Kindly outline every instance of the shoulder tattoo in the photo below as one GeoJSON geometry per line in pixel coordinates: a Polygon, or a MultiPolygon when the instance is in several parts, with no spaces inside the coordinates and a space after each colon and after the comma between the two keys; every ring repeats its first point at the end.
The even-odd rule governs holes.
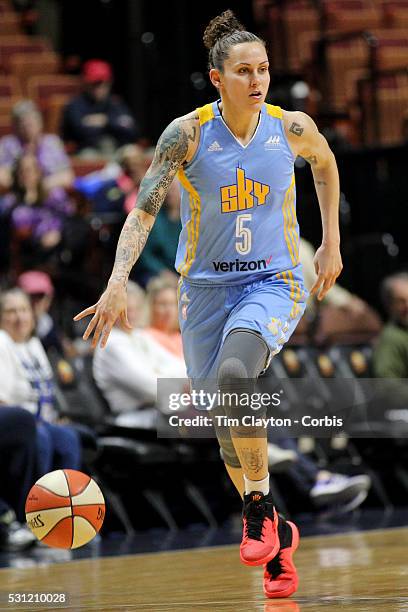
{"type": "Polygon", "coordinates": [[[295,135],[300,137],[303,133],[304,129],[301,125],[295,122],[293,122],[289,129],[289,131],[295,135]]]}

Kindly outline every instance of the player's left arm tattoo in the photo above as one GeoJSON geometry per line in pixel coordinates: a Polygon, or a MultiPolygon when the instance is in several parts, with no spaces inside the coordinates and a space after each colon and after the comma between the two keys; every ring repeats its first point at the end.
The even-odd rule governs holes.
{"type": "Polygon", "coordinates": [[[292,123],[289,129],[290,132],[299,137],[303,135],[304,129],[300,124],[296,122],[292,122],[292,123]]]}

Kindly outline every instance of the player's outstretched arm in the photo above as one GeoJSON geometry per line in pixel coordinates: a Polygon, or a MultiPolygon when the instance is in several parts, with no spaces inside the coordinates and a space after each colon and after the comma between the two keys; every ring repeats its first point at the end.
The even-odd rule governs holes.
{"type": "Polygon", "coordinates": [[[322,243],[315,255],[314,262],[317,279],[310,291],[313,294],[317,294],[318,299],[322,300],[330,289],[335,283],[342,270],[342,263],[340,251],[339,214],[339,200],[340,194],[338,170],[335,158],[324,136],[320,134],[314,121],[307,115],[301,112],[284,112],[285,129],[291,146],[295,154],[301,156],[310,164],[312,171],[321,213],[323,234],[322,235],[322,243]]]}
{"type": "Polygon", "coordinates": [[[176,119],[168,126],[159,139],[153,160],[141,183],[136,206],[129,214],[125,222],[120,235],[117,247],[114,265],[107,287],[97,303],[84,310],[75,316],[73,320],[77,321],[89,315],[93,315],[83,336],[86,341],[93,333],[92,347],[96,347],[100,339],[102,348],[106,345],[111,329],[118,319],[123,328],[131,329],[127,317],[127,282],[131,270],[141,253],[172,181],[178,170],[185,160],[189,149],[190,127],[188,120],[176,119]]]}

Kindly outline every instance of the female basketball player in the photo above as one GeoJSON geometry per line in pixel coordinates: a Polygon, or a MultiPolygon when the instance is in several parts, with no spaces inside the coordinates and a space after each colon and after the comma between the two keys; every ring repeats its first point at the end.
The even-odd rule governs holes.
{"type": "MultiPolygon", "coordinates": [[[[126,285],[130,271],[141,252],[174,176],[178,174],[182,186],[181,213],[183,226],[175,265],[181,277],[179,288],[179,316],[188,375],[193,380],[216,377],[221,392],[251,392],[255,380],[291,335],[304,311],[306,298],[298,256],[299,236],[295,210],[294,161],[299,154],[311,165],[322,217],[323,239],[315,257],[317,280],[311,291],[321,299],[333,285],[342,268],[338,224],[339,182],[335,158],[310,117],[300,112],[288,112],[265,103],[270,80],[265,43],[255,35],[246,31],[229,10],[211,21],[204,34],[204,42],[209,51],[210,78],[221,99],[173,121],[164,131],[158,143],[153,161],[141,184],[136,207],[128,216],[119,239],[114,267],[106,290],[97,303],[78,314],[74,320],[93,315],[84,335],[85,340],[93,333],[93,345],[104,345],[117,318],[127,328],[126,285]]],[[[291,557],[298,544],[298,528],[277,516],[269,489],[266,431],[262,428],[240,426],[217,432],[226,469],[243,499],[243,538],[240,550],[241,561],[249,565],[265,564],[264,591],[268,597],[287,597],[297,589],[297,575],[291,557]]],[[[238,415],[240,406],[222,405],[227,415],[238,415]]]]}

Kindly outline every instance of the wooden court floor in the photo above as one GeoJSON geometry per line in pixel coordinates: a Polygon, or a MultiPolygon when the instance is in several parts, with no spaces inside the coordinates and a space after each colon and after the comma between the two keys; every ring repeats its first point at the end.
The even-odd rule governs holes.
{"type": "Polygon", "coordinates": [[[318,612],[330,610],[352,612],[408,612],[408,528],[402,528],[332,536],[304,538],[296,555],[300,578],[298,594],[287,600],[266,600],[261,590],[262,568],[250,568],[239,563],[238,546],[233,546],[151,554],[92,559],[21,569],[0,569],[1,610],[64,610],[105,612],[143,610],[158,612],[212,611],[241,612],[259,611],[266,612],[318,612]],[[52,606],[6,605],[5,598],[6,592],[46,592],[66,591],[69,603],[58,607],[52,606]]]}

